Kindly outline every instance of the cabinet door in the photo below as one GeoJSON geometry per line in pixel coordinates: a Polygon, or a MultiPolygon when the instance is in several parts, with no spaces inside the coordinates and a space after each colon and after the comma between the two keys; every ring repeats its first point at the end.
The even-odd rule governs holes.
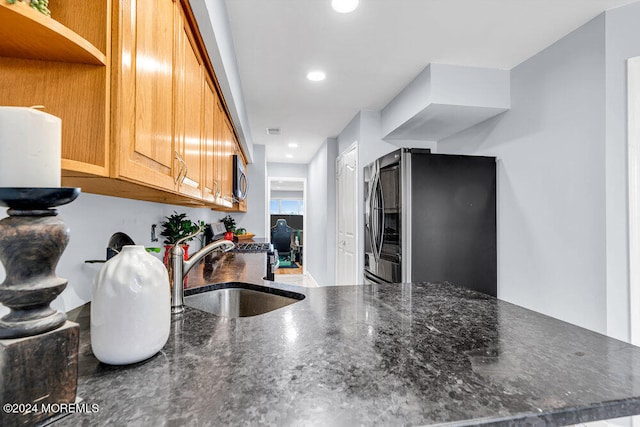
{"type": "Polygon", "coordinates": [[[232,207],[233,203],[233,156],[233,152],[234,142],[233,137],[234,133],[229,120],[225,115],[223,122],[223,141],[221,161],[221,196],[224,207],[232,207]]]}
{"type": "Polygon", "coordinates": [[[203,193],[203,200],[210,203],[215,203],[218,191],[215,173],[217,172],[215,168],[215,151],[214,147],[215,133],[215,122],[216,94],[211,80],[206,77],[203,96],[203,110],[204,114],[203,119],[203,193]]]}
{"type": "Polygon", "coordinates": [[[180,193],[198,198],[202,198],[201,173],[201,166],[203,110],[204,76],[204,67],[193,37],[182,10],[177,23],[178,31],[177,45],[178,53],[174,75],[175,75],[176,90],[175,116],[176,124],[175,135],[179,160],[183,168],[182,173],[178,181],[178,189],[180,193]]]}
{"type": "Polygon", "coordinates": [[[168,190],[175,189],[174,173],[173,118],[174,23],[177,5],[171,0],[138,0],[134,2],[115,2],[116,14],[121,21],[115,52],[114,81],[115,88],[114,117],[114,137],[117,156],[115,160],[114,177],[125,178],[168,190]]]}

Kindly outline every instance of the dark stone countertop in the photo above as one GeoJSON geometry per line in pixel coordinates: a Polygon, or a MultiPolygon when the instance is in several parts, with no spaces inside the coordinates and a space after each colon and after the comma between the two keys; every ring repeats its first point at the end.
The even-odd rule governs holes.
{"type": "Polygon", "coordinates": [[[263,315],[241,318],[223,318],[191,308],[173,322],[169,340],[162,351],[147,361],[119,368],[99,363],[91,353],[88,325],[89,305],[70,311],[70,318],[81,323],[78,395],[87,403],[100,405],[98,413],[72,414],[55,423],[62,426],[95,425],[324,425],[328,426],[377,425],[421,425],[447,423],[454,425],[562,425],[640,413],[640,348],[604,336],[499,300],[451,285],[422,283],[310,288],[273,284],[273,288],[299,292],[307,296],[304,300],[263,315]]]}

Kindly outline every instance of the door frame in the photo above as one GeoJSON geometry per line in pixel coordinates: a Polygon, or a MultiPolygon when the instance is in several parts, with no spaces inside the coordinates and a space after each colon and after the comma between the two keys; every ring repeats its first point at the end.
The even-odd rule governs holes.
{"type": "Polygon", "coordinates": [[[353,195],[355,202],[355,212],[356,218],[355,233],[355,253],[356,273],[355,284],[362,283],[363,272],[361,266],[361,246],[360,242],[362,234],[361,232],[362,222],[362,207],[358,196],[358,192],[361,176],[359,168],[358,153],[358,141],[356,140],[337,156],[335,162],[335,196],[336,200],[335,209],[335,245],[334,249],[335,255],[335,266],[334,281],[338,284],[339,240],[339,208],[341,205],[340,194],[338,190],[338,185],[339,163],[344,157],[352,151],[355,151],[355,163],[356,177],[354,181],[353,195]]]}
{"type": "Polygon", "coordinates": [[[627,95],[628,157],[628,194],[629,272],[629,298],[630,320],[630,343],[640,346],[640,286],[640,117],[640,60],[640,56],[627,59],[627,95]]]}
{"type": "Polygon", "coordinates": [[[271,193],[272,181],[284,181],[303,182],[303,230],[305,241],[303,248],[302,274],[306,274],[307,256],[308,251],[303,249],[309,244],[305,240],[309,237],[306,235],[307,229],[307,178],[301,177],[287,177],[269,176],[267,179],[267,202],[266,207],[267,213],[265,216],[265,237],[270,240],[270,218],[271,216],[270,211],[271,193]]]}

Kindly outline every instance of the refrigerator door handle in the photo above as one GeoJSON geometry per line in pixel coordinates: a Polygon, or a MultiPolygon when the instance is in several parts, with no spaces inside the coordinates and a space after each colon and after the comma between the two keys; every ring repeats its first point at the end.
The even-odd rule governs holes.
{"type": "Polygon", "coordinates": [[[373,237],[372,241],[373,251],[376,262],[380,260],[382,249],[382,245],[384,237],[384,201],[380,179],[380,175],[377,174],[374,181],[372,203],[373,237]]]}
{"type": "Polygon", "coordinates": [[[369,200],[369,223],[367,229],[369,236],[372,248],[372,252],[374,253],[374,258],[375,260],[375,255],[377,251],[376,247],[375,236],[374,227],[375,229],[375,221],[373,215],[374,215],[373,204],[373,192],[372,196],[369,200]]]}
{"type": "Polygon", "coordinates": [[[381,223],[379,239],[378,253],[377,256],[379,261],[381,255],[385,232],[385,212],[384,193],[381,180],[380,179],[380,174],[378,174],[377,186],[380,190],[379,195],[380,193],[380,205],[381,205],[379,213],[381,221],[379,222],[381,223]]]}
{"type": "Polygon", "coordinates": [[[376,233],[378,225],[377,224],[377,218],[375,201],[376,199],[377,177],[377,170],[374,170],[370,185],[370,191],[371,197],[369,198],[370,212],[370,226],[369,231],[372,249],[376,263],[379,261],[377,245],[377,237],[376,233]]]}
{"type": "Polygon", "coordinates": [[[365,201],[365,227],[370,231],[371,224],[372,206],[371,207],[372,201],[372,190],[373,176],[370,181],[366,183],[367,184],[367,195],[365,201]]]}

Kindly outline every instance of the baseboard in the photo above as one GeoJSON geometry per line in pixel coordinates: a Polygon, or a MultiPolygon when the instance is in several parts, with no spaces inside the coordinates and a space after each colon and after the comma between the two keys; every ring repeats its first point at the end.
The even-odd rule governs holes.
{"type": "Polygon", "coordinates": [[[640,416],[633,416],[631,417],[624,417],[606,420],[602,420],[580,424],[576,425],[583,427],[640,427],[640,416]]]}
{"type": "Polygon", "coordinates": [[[308,270],[304,272],[304,276],[305,275],[312,280],[315,285],[315,286],[319,287],[320,286],[317,281],[308,270]]]}

